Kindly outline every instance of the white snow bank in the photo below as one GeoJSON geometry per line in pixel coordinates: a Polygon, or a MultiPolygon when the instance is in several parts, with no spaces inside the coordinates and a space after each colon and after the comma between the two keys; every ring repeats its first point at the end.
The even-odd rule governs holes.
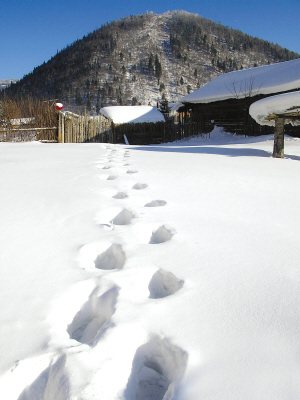
{"type": "Polygon", "coordinates": [[[182,98],[180,102],[187,103],[206,103],[233,98],[243,98],[247,96],[254,96],[258,94],[264,94],[277,93],[295,89],[300,89],[300,59],[264,66],[248,69],[230,72],[217,77],[196,91],[182,98]]]}
{"type": "Polygon", "coordinates": [[[0,291],[0,394],[4,400],[117,400],[203,400],[287,400],[300,398],[299,331],[300,327],[299,212],[300,139],[285,138],[285,159],[272,159],[273,141],[271,137],[249,138],[233,136],[216,127],[208,139],[194,138],[190,141],[148,146],[131,146],[90,143],[74,144],[0,143],[0,218],[1,268],[0,291]],[[128,168],[137,172],[128,174],[128,168]]]}
{"type": "MultiPolygon", "coordinates": [[[[258,101],[254,103],[250,106],[249,112],[252,118],[256,120],[259,124],[263,125],[267,125],[274,126],[276,121],[272,120],[266,120],[266,117],[271,114],[287,114],[292,112],[296,112],[300,113],[300,91],[293,92],[269,97],[258,101]]],[[[289,123],[299,125],[300,121],[294,121],[287,118],[284,123],[289,123]]],[[[299,117],[300,120],[300,114],[299,117]]]]}
{"type": "Polygon", "coordinates": [[[104,107],[100,109],[100,113],[106,117],[110,119],[117,124],[131,123],[135,123],[154,122],[152,123],[160,122],[165,120],[163,114],[154,107],[150,106],[113,106],[109,107],[104,107]]]}

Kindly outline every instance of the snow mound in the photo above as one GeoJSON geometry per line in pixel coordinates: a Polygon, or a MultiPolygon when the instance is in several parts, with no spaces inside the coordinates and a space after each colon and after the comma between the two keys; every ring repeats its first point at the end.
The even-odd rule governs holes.
{"type": "Polygon", "coordinates": [[[119,192],[117,193],[113,196],[111,197],[118,199],[124,199],[128,197],[128,195],[124,192],[119,192]]]}
{"type": "Polygon", "coordinates": [[[159,207],[163,206],[167,204],[167,202],[163,200],[154,200],[150,202],[146,204],[145,203],[145,207],[159,207]]]}
{"type": "Polygon", "coordinates": [[[164,226],[160,226],[157,230],[153,232],[150,240],[150,244],[158,244],[163,243],[170,240],[174,234],[171,229],[170,229],[163,225],[164,226]]]}
{"type": "Polygon", "coordinates": [[[184,281],[177,278],[173,273],[166,271],[160,268],[153,276],[148,286],[150,294],[150,298],[154,299],[163,298],[171,295],[175,293],[183,287],[184,281]]]}
{"type": "Polygon", "coordinates": [[[118,124],[131,123],[146,123],[150,122],[154,123],[159,122],[164,122],[165,120],[163,114],[154,107],[150,106],[113,106],[109,107],[104,107],[100,109],[100,113],[107,118],[111,119],[114,123],[118,124]]]}
{"type": "Polygon", "coordinates": [[[124,209],[112,219],[111,222],[116,225],[129,225],[133,217],[133,216],[132,212],[126,209],[124,209]]]}
{"type": "Polygon", "coordinates": [[[126,256],[120,244],[112,244],[106,251],[98,255],[94,262],[97,269],[111,270],[112,269],[122,269],[124,266],[126,260],[126,256]]]}
{"type": "Polygon", "coordinates": [[[138,183],[136,184],[135,184],[132,188],[136,190],[140,190],[144,189],[148,187],[148,185],[144,183],[138,183]]]}

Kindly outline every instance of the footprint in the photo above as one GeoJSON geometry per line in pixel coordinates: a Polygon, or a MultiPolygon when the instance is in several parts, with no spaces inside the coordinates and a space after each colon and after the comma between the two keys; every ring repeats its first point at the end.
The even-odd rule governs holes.
{"type": "Polygon", "coordinates": [[[105,166],[101,169],[110,169],[112,167],[110,166],[105,166]]]}
{"type": "Polygon", "coordinates": [[[98,269],[108,270],[117,269],[121,269],[124,267],[126,259],[126,255],[121,245],[119,244],[112,244],[107,250],[97,256],[95,260],[94,259],[95,267],[98,269]]]}
{"type": "Polygon", "coordinates": [[[60,400],[69,398],[70,392],[70,384],[68,376],[66,373],[66,355],[62,355],[55,361],[53,360],[47,368],[43,370],[40,374],[30,385],[26,387],[20,395],[19,394],[18,400],[35,400],[46,399],[44,400],[60,399],[60,400]]]}
{"type": "Polygon", "coordinates": [[[113,198],[120,199],[124,199],[128,197],[128,195],[124,192],[118,192],[116,195],[112,196],[113,198]]]}
{"type": "Polygon", "coordinates": [[[74,339],[81,343],[89,344],[94,339],[101,328],[105,325],[115,312],[115,307],[119,291],[119,287],[115,286],[98,297],[97,295],[99,288],[96,288],[91,294],[87,302],[86,302],[75,316],[72,322],[67,329],[71,339],[74,339]]]}
{"type": "Polygon", "coordinates": [[[128,169],[127,174],[134,174],[139,172],[136,170],[129,170],[128,169]]]}
{"type": "Polygon", "coordinates": [[[160,268],[152,277],[149,283],[148,287],[150,294],[149,298],[155,299],[162,298],[166,297],[175,293],[183,287],[184,281],[177,278],[173,273],[166,271],[160,268]]]}
{"type": "Polygon", "coordinates": [[[110,222],[114,224],[115,225],[129,225],[133,216],[133,215],[129,210],[125,209],[123,209],[120,213],[115,216],[110,222]]]}
{"type": "Polygon", "coordinates": [[[188,354],[180,348],[172,344],[169,340],[154,336],[148,342],[137,349],[133,362],[131,374],[126,388],[124,394],[124,400],[156,400],[171,399],[175,389],[176,381],[182,377],[186,368],[188,358],[188,354]]]}
{"type": "Polygon", "coordinates": [[[138,190],[144,189],[148,187],[148,185],[144,183],[137,183],[131,188],[138,190]]]}
{"type": "Polygon", "coordinates": [[[163,200],[154,200],[150,202],[146,204],[145,203],[145,207],[159,207],[163,206],[167,204],[167,202],[163,200]]]}
{"type": "Polygon", "coordinates": [[[114,180],[118,178],[118,176],[116,175],[109,175],[107,179],[108,180],[114,180]]]}
{"type": "Polygon", "coordinates": [[[155,231],[153,232],[149,243],[152,244],[158,244],[163,243],[171,239],[174,234],[171,230],[167,228],[164,225],[160,227],[155,231]]]}
{"type": "Polygon", "coordinates": [[[130,166],[130,163],[127,163],[122,166],[130,166]]]}

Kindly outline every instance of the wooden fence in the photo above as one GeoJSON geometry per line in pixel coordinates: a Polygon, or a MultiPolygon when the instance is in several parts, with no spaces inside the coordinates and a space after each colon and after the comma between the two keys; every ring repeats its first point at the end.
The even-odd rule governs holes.
{"type": "Polygon", "coordinates": [[[107,143],[105,142],[116,143],[115,139],[111,121],[100,115],[98,116],[90,116],[86,115],[82,116],[69,112],[64,112],[66,113],[59,112],[58,123],[58,143],[75,143],[94,142],[107,143]]]}
{"type": "Polygon", "coordinates": [[[125,135],[130,145],[139,145],[156,144],[176,141],[185,138],[199,134],[202,130],[196,122],[190,119],[190,115],[178,114],[168,119],[164,122],[152,123],[141,123],[115,124],[110,120],[101,115],[96,116],[80,115],[70,112],[57,112],[57,126],[51,127],[21,126],[14,128],[12,127],[4,129],[0,127],[0,141],[24,141],[39,140],[47,142],[72,143],[83,143],[87,142],[106,143],[125,143],[125,135]]]}
{"type": "Polygon", "coordinates": [[[0,141],[11,142],[23,142],[39,140],[53,142],[57,142],[57,127],[51,127],[33,128],[31,127],[25,128],[10,128],[0,129],[0,141]]]}

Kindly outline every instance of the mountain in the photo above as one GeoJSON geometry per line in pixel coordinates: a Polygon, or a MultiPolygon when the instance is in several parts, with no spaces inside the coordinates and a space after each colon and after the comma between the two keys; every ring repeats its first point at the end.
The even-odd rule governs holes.
{"type": "Polygon", "coordinates": [[[128,17],[108,23],[59,52],[48,61],[36,68],[17,83],[13,84],[6,90],[8,94],[14,95],[26,92],[35,96],[60,100],[71,109],[86,108],[90,111],[97,113],[100,107],[109,105],[154,104],[163,98],[173,102],[202,86],[215,77],[225,72],[298,58],[299,55],[277,45],[248,35],[197,15],[181,11],[175,11],[157,15],[151,12],[143,15],[128,17]]]}
{"type": "Polygon", "coordinates": [[[0,90],[4,89],[5,88],[11,84],[11,83],[15,83],[19,80],[15,79],[8,79],[4,80],[0,80],[0,90]]]}

